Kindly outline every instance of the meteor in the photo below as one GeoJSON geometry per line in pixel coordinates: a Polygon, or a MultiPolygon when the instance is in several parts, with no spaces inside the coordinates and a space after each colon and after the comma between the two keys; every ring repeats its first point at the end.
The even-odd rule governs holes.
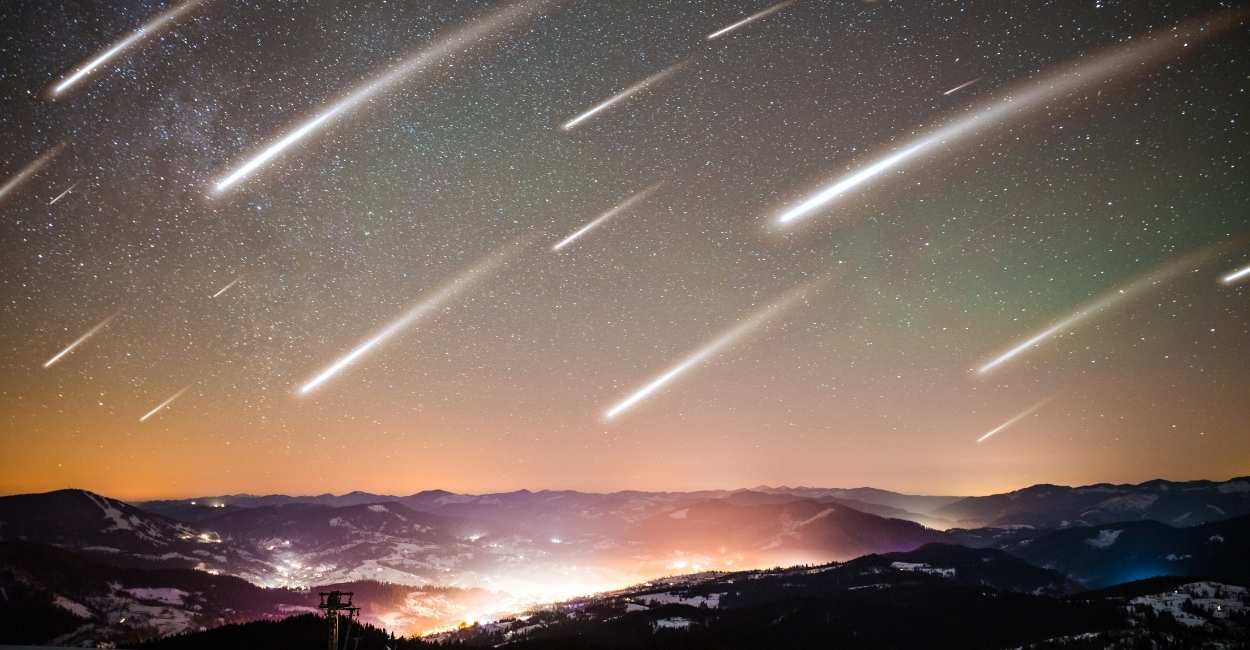
{"type": "Polygon", "coordinates": [[[551,251],[557,252],[566,246],[598,226],[642,201],[664,185],[664,180],[641,190],[585,225],[551,247],[551,251]]]}
{"type": "Polygon", "coordinates": [[[564,131],[570,131],[581,123],[612,106],[627,99],[632,96],[647,89],[651,86],[666,79],[682,69],[687,65],[687,61],[681,61],[650,76],[621,91],[585,112],[564,123],[561,127],[564,131]]]}
{"type": "Polygon", "coordinates": [[[980,134],[991,127],[1022,119],[1033,110],[1043,108],[1071,93],[1104,83],[1117,75],[1142,70],[1145,64],[1176,55],[1192,45],[1209,40],[1236,26],[1247,13],[1246,9],[1230,9],[1210,16],[1190,20],[1105,49],[1089,57],[1081,57],[1085,62],[1053,68],[1035,80],[1023,83],[965,114],[904,143],[894,152],[862,164],[859,168],[779,213],[774,219],[775,226],[785,227],[810,216],[884,173],[898,169],[917,156],[941,145],[954,145],[971,136],[980,134]]]}
{"type": "Polygon", "coordinates": [[[186,13],[203,3],[205,0],[189,0],[158,15],[129,35],[95,57],[77,68],[51,89],[50,96],[54,99],[128,48],[168,27],[186,13]]]}
{"type": "Polygon", "coordinates": [[[298,396],[307,395],[369,352],[400,332],[420,321],[435,314],[446,303],[496,271],[513,256],[521,246],[520,242],[515,242],[492,253],[465,272],[441,286],[353,349],[310,379],[298,389],[298,396]]]}
{"type": "Polygon", "coordinates": [[[1247,277],[1250,277],[1250,266],[1247,266],[1239,270],[1233,272],[1221,278],[1221,282],[1226,285],[1232,285],[1247,277]]]}
{"type": "Polygon", "coordinates": [[[1050,326],[1007,350],[981,366],[975,372],[979,375],[984,375],[1058,334],[1070,330],[1089,318],[1102,313],[1121,302],[1180,275],[1197,264],[1214,254],[1216,247],[1208,247],[1164,266],[1133,281],[1124,286],[1101,295],[1050,326]]]}
{"type": "Polygon", "coordinates": [[[326,126],[337,118],[359,108],[380,93],[391,90],[415,74],[428,71],[438,65],[451,60],[500,32],[536,14],[555,0],[523,0],[478,18],[439,37],[426,47],[370,80],[357,86],[331,103],[322,107],[310,118],[302,122],[217,180],[212,193],[221,194],[248,177],[290,147],[326,126]]]}
{"type": "Polygon", "coordinates": [[[45,369],[50,367],[90,338],[106,327],[118,314],[114,313],[106,318],[81,336],[55,355],[46,361],[43,365],[45,369]]]}
{"type": "Polygon", "coordinates": [[[28,164],[0,187],[0,203],[4,200],[9,194],[36,174],[63,150],[64,144],[56,146],[44,153],[28,164]]]}
{"type": "Polygon", "coordinates": [[[822,279],[789,291],[776,301],[757,311],[704,345],[691,353],[678,363],[606,411],[604,415],[604,420],[611,420],[654,393],[681,374],[701,364],[762,327],[798,303],[813,289],[825,281],[822,279]]]}
{"type": "Polygon", "coordinates": [[[1047,398],[1037,403],[1020,413],[999,425],[983,435],[976,440],[978,444],[983,442],[998,433],[1010,427],[1025,418],[1031,415],[1049,403],[1054,398],[1047,398]]]}
{"type": "Polygon", "coordinates": [[[175,393],[142,416],[139,420],[140,423],[144,422],[164,409],[186,392],[191,386],[188,385],[175,393]]]}
{"type": "Polygon", "coordinates": [[[216,299],[238,283],[241,279],[241,276],[236,278],[213,294],[211,297],[212,299],[216,299]]]}
{"type": "Polygon", "coordinates": [[[958,85],[942,93],[944,97],[955,93],[976,83],[981,79],[979,77],[958,85]]]}
{"type": "Polygon", "coordinates": [[[67,195],[76,187],[77,183],[74,183],[68,188],[64,191],[51,200],[48,204],[49,206],[53,205],[67,195]]]}
{"type": "Polygon", "coordinates": [[[713,40],[732,31],[766,17],[783,9],[794,3],[797,0],[785,0],[764,9],[714,32],[707,36],[705,40],[713,40]]]}

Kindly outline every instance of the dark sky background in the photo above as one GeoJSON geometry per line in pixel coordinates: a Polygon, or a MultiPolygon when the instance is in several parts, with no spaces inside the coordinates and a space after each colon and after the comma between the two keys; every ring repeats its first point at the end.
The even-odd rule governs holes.
{"type": "Polygon", "coordinates": [[[1077,483],[1250,475],[1250,283],[1224,287],[1218,278],[1250,263],[1250,33],[1244,22],[1170,56],[1065,96],[885,174],[789,233],[765,227],[779,208],[1051,67],[1091,60],[1103,49],[1234,5],[1228,2],[830,2],[803,0],[711,42],[705,35],[769,5],[746,0],[553,1],[533,20],[500,32],[437,69],[414,74],[302,141],[227,193],[212,194],[214,181],[339,96],[499,3],[458,1],[206,1],[159,35],[140,41],[54,99],[47,88],[170,6],[158,2],[9,0],[0,11],[0,183],[63,142],[60,154],[0,201],[0,493],[78,486],[125,498],[240,492],[499,490],[518,488],[683,489],[771,484],[880,487],[934,493],[984,493],[1038,482],[1077,483]],[[480,259],[521,240],[506,265],[365,355],[307,397],[296,395],[301,384],[480,259]],[[823,289],[608,422],[604,411],[714,337],[794,288],[829,275],[823,289]],[[1185,272],[1132,294],[983,377],[971,369],[1076,310],[1179,259],[1185,272]],[[620,90],[681,60],[687,67],[567,132],[559,126],[620,90]],[[645,186],[665,186],[556,254],[551,245],[645,186]],[[48,359],[114,312],[108,326],[46,369],[48,359]],[[1045,406],[979,444],[978,437],[1046,398],[1045,406]],[[188,391],[144,422],[139,418],[187,385],[188,391]]]}

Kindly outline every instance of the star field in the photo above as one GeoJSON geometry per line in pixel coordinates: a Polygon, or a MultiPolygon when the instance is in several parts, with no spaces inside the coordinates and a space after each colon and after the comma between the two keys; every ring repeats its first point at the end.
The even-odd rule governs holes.
{"type": "Polygon", "coordinates": [[[52,150],[47,162],[0,198],[0,468],[0,493],[78,486],[130,499],[212,493],[514,489],[683,489],[771,484],[871,485],[936,493],[981,493],[1028,484],[1228,477],[1249,471],[1250,285],[1219,281],[1250,262],[1250,66],[1246,15],[1229,2],[795,2],[710,41],[707,35],[771,6],[766,2],[534,0],[522,5],[476,1],[204,1],[51,98],[48,87],[177,3],[15,1],[0,16],[0,184],[52,150]],[[1015,87],[1192,20],[1210,20],[1172,55],[1142,62],[887,170],[790,231],[769,227],[783,208],[1015,87]],[[223,193],[212,190],[224,174],[359,86],[510,5],[530,10],[342,112],[223,193]],[[798,287],[823,279],[822,287],[609,421],[604,412],[696,350],[798,287]],[[507,261],[361,356],[308,396],[299,387],[486,257],[511,245],[507,261]],[[983,376],[974,369],[1004,350],[1179,259],[1184,268],[1119,300],[983,376]],[[672,65],[674,70],[567,130],[568,121],[672,65]],[[651,186],[654,190],[556,252],[551,246],[651,186]],[[108,324],[47,368],[47,360],[113,314],[108,324]],[[977,438],[1045,400],[1045,404],[979,444],[977,438]]]}

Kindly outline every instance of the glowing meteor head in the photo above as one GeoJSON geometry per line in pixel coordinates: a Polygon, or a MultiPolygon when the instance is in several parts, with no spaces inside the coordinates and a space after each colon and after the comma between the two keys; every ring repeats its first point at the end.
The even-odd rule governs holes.
{"type": "Polygon", "coordinates": [[[560,128],[565,131],[570,131],[599,113],[664,80],[676,73],[688,65],[688,61],[681,61],[650,76],[619,92],[608,99],[564,123],[560,128]]]}
{"type": "Polygon", "coordinates": [[[979,444],[982,443],[995,435],[1008,428],[1034,413],[1045,406],[1055,398],[1049,397],[1038,402],[1032,406],[1002,423],[980,437],[975,441],[979,444]]]}
{"type": "Polygon", "coordinates": [[[1240,269],[1226,275],[1221,278],[1221,283],[1227,286],[1230,286],[1238,283],[1250,277],[1250,266],[1245,267],[1240,269]]]}
{"type": "Polygon", "coordinates": [[[45,369],[52,366],[107,326],[118,314],[114,313],[93,327],[55,355],[46,361],[43,365],[45,369]]]}
{"type": "Polygon", "coordinates": [[[3,202],[6,197],[36,174],[60,153],[65,148],[65,144],[59,144],[36,158],[15,174],[0,187],[0,202],[3,202]]]}

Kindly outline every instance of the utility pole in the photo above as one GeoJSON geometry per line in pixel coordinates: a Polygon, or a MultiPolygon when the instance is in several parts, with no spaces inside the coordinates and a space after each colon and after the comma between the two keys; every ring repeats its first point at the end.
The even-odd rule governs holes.
{"type": "Polygon", "coordinates": [[[360,608],[352,605],[353,592],[332,591],[319,593],[321,600],[319,608],[325,611],[328,624],[328,650],[346,650],[351,635],[352,623],[359,615],[360,608]],[[343,616],[347,618],[347,630],[340,645],[340,620],[343,616]]]}

